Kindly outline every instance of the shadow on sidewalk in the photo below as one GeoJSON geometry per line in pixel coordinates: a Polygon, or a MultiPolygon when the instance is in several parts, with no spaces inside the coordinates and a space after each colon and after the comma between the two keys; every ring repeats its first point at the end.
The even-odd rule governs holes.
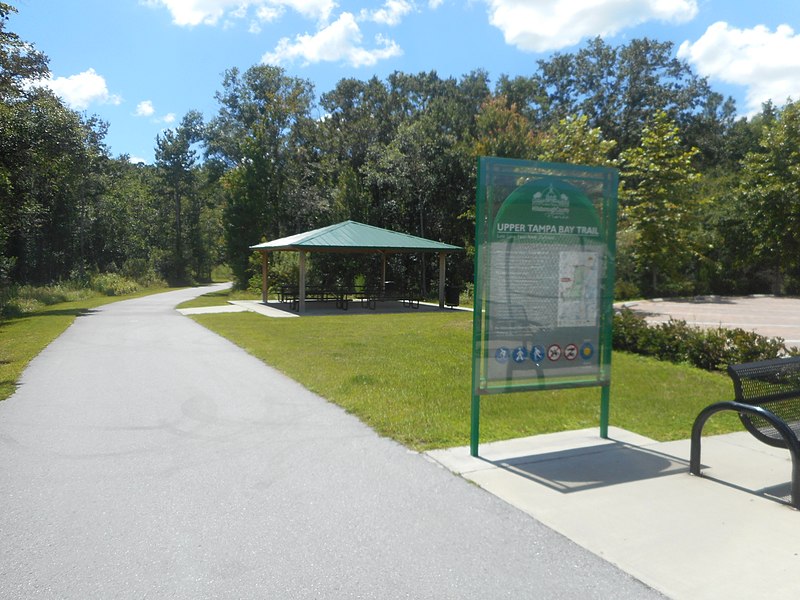
{"type": "Polygon", "coordinates": [[[484,459],[493,465],[563,493],[570,493],[618,485],[688,472],[688,461],[656,451],[620,442],[588,449],[581,448],[517,457],[495,461],[484,459]]]}

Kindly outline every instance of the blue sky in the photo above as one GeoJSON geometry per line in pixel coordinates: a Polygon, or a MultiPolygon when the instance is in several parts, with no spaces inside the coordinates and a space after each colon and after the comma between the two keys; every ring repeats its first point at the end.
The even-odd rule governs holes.
{"type": "Polygon", "coordinates": [[[340,0],[8,0],[19,10],[6,26],[50,57],[51,79],[45,82],[74,109],[99,116],[111,125],[106,140],[114,155],[127,154],[132,160],[152,162],[156,135],[178,123],[187,110],[200,110],[208,121],[218,110],[214,95],[221,87],[222,73],[233,66],[244,70],[263,61],[282,66],[289,75],[311,80],[319,97],[343,78],[384,78],[395,70],[411,73],[434,70],[442,77],[459,77],[478,68],[485,69],[494,84],[500,75],[532,75],[538,60],[559,52],[574,52],[588,39],[599,35],[614,46],[644,36],[675,43],[675,53],[689,62],[697,73],[708,77],[715,90],[734,97],[741,115],[756,113],[767,98],[782,106],[788,96],[800,100],[800,4],[794,0],[485,0],[379,0],[375,2],[340,0]]]}

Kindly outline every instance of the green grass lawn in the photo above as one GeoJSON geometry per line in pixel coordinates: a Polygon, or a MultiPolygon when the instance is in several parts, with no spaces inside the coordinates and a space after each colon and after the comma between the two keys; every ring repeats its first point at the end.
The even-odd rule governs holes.
{"type": "MultiPolygon", "coordinates": [[[[197,315],[193,318],[314,391],[356,415],[380,433],[417,450],[469,444],[472,313],[448,312],[380,315],[353,314],[286,319],[271,319],[251,313],[197,315]]],[[[624,353],[615,353],[613,361],[610,424],[662,441],[688,438],[696,413],[712,402],[732,397],[732,387],[725,375],[624,353]]],[[[483,398],[481,416],[481,442],[589,427],[599,427],[600,388],[579,389],[497,395],[483,398]]],[[[708,435],[737,429],[735,415],[721,415],[710,420],[705,430],[708,435]]]]}
{"type": "Polygon", "coordinates": [[[170,290],[163,288],[155,289],[151,288],[130,295],[122,296],[108,296],[97,293],[87,298],[77,301],[54,304],[23,315],[0,320],[0,400],[4,400],[12,394],[21,375],[28,363],[50,343],[72,324],[77,317],[96,307],[112,302],[170,290]]]}

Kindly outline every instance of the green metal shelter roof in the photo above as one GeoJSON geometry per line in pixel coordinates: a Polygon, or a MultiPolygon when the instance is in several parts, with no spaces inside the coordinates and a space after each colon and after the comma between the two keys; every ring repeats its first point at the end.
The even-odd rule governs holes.
{"type": "Polygon", "coordinates": [[[411,235],[380,228],[348,220],[340,223],[251,246],[251,249],[262,251],[313,251],[364,252],[460,252],[463,248],[411,235]]]}

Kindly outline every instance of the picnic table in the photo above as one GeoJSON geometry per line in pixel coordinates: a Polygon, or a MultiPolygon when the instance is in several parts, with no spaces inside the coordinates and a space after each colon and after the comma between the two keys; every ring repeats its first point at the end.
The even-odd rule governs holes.
{"type": "MultiPolygon", "coordinates": [[[[359,300],[362,308],[375,310],[378,302],[397,301],[401,302],[403,306],[418,309],[421,301],[421,294],[405,288],[397,288],[393,285],[378,289],[365,286],[354,286],[350,287],[338,286],[327,287],[321,286],[310,286],[305,289],[305,299],[320,302],[335,302],[336,307],[342,310],[348,310],[350,300],[359,300]]],[[[282,286],[279,291],[279,302],[290,304],[292,310],[299,310],[299,288],[288,286],[282,286]]]]}

